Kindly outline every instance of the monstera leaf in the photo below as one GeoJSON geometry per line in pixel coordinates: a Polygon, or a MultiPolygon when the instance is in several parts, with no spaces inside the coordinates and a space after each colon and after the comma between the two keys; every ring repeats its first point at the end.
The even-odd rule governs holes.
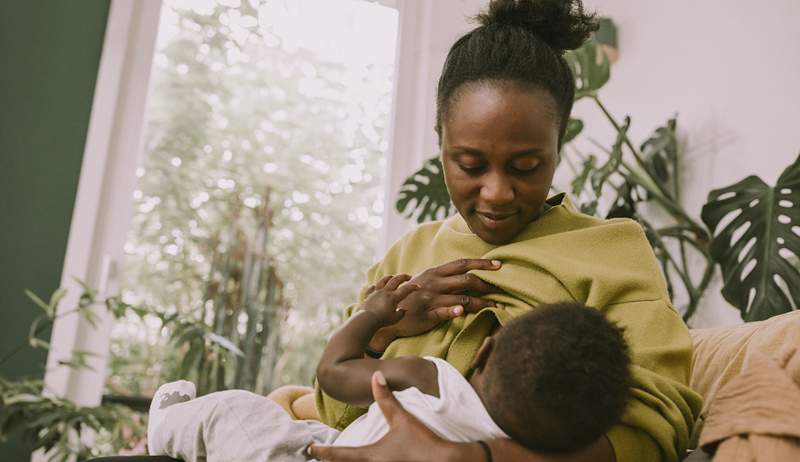
{"type": "Polygon", "coordinates": [[[583,121],[579,119],[569,118],[568,122],[564,137],[561,144],[569,143],[571,141],[581,133],[584,127],[583,121]]]}
{"type": "Polygon", "coordinates": [[[404,182],[400,189],[396,206],[397,211],[409,218],[413,217],[416,212],[416,219],[418,223],[445,218],[452,213],[450,199],[445,183],[441,162],[438,156],[426,161],[421,169],[416,172],[404,182]]]}
{"type": "Polygon", "coordinates": [[[675,167],[678,162],[678,144],[676,134],[676,130],[677,122],[676,118],[672,118],[663,126],[658,128],[641,146],[641,150],[644,162],[643,166],[654,179],[659,183],[665,186],[665,192],[675,197],[676,192],[674,187],[670,188],[671,181],[675,172],[675,167]]]}
{"type": "Polygon", "coordinates": [[[775,187],[771,187],[755,176],[750,176],[732,186],[712,191],[702,211],[702,219],[713,233],[714,237],[710,247],[711,255],[721,265],[724,282],[722,293],[725,299],[740,310],[744,321],[762,320],[787,311],[800,304],[800,273],[797,266],[797,257],[800,253],[800,156],[796,161],[782,173],[775,187]],[[731,214],[735,216],[726,226],[719,226],[723,219],[731,214]]]}
{"type": "Polygon", "coordinates": [[[603,53],[598,54],[597,46],[595,42],[589,41],[579,48],[569,52],[564,55],[576,79],[575,100],[588,96],[593,96],[609,80],[610,74],[610,63],[606,55],[603,53]]]}

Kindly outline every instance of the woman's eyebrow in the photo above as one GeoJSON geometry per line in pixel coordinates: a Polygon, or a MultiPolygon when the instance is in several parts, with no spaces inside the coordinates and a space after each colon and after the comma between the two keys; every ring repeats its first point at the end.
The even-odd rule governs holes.
{"type": "Polygon", "coordinates": [[[448,149],[448,151],[458,151],[477,156],[485,156],[484,152],[478,149],[470,147],[457,145],[458,146],[453,146],[448,149]]]}
{"type": "Polygon", "coordinates": [[[521,157],[535,155],[540,154],[544,151],[543,150],[539,148],[530,148],[532,149],[527,149],[511,153],[511,157],[521,157]]]}
{"type": "MultiPolygon", "coordinates": [[[[476,148],[465,146],[456,145],[446,149],[446,151],[453,153],[463,153],[475,156],[486,157],[486,154],[482,151],[476,148]]],[[[512,152],[509,157],[515,158],[529,156],[535,156],[541,154],[544,150],[540,148],[529,148],[518,151],[512,152]]]]}

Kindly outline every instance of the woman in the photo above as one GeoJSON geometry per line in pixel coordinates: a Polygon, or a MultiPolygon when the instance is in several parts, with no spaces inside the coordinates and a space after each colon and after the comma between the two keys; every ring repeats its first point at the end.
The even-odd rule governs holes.
{"type": "MultiPolygon", "coordinates": [[[[624,328],[633,354],[634,386],[625,418],[604,437],[578,453],[556,455],[531,452],[511,441],[489,441],[495,460],[562,460],[623,461],[678,460],[687,446],[690,430],[700,408],[700,398],[687,387],[691,352],[689,332],[670,304],[663,277],[641,227],[629,220],[601,220],[578,213],[563,194],[547,199],[573,101],[574,79],[562,53],[580,46],[595,27],[592,16],[583,14],[581,0],[493,0],[487,13],[479,16],[481,25],[457,41],[451,48],[438,85],[437,127],[447,188],[458,215],[444,221],[426,224],[402,238],[368,274],[368,286],[388,274],[418,274],[411,282],[423,287],[408,303],[409,313],[401,323],[376,335],[369,346],[385,357],[428,355],[444,358],[467,376],[469,363],[484,338],[512,317],[543,303],[573,301],[596,307],[624,328]]],[[[376,390],[394,430],[373,448],[348,450],[313,448],[316,457],[347,460],[476,460],[486,457],[480,445],[456,445],[440,440],[399,409],[385,390],[376,390]]],[[[365,410],[336,402],[317,389],[317,408],[324,423],[342,429],[365,410]]]]}

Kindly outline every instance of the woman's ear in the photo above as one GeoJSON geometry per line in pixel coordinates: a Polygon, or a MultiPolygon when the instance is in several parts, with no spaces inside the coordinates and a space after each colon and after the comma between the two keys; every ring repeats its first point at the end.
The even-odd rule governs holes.
{"type": "Polygon", "coordinates": [[[474,359],[470,367],[476,371],[483,370],[487,362],[493,348],[493,337],[491,336],[486,338],[485,338],[481,346],[476,354],[474,359]]]}

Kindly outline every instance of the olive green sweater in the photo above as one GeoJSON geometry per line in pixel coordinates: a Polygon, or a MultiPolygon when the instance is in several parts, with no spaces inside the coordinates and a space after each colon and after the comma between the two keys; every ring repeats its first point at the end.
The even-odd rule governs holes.
{"type": "MultiPolygon", "coordinates": [[[[632,354],[634,384],[629,406],[621,422],[610,430],[608,435],[619,461],[677,461],[687,447],[692,426],[701,408],[701,397],[688,387],[692,345],[687,328],[670,303],[663,276],[643,231],[636,222],[625,219],[603,220],[578,213],[563,194],[547,200],[551,207],[509,244],[494,246],[483,241],[469,230],[459,214],[444,221],[425,224],[403,237],[389,250],[384,259],[368,271],[368,286],[385,275],[403,273],[414,274],[458,258],[481,258],[502,260],[502,269],[495,271],[473,271],[477,276],[501,288],[505,293],[487,297],[505,304],[503,309],[490,308],[449,321],[420,336],[397,339],[386,350],[384,357],[429,355],[444,358],[465,375],[478,348],[494,327],[543,303],[574,301],[598,308],[624,329],[632,354]]],[[[341,430],[366,410],[344,404],[327,396],[317,386],[316,403],[323,422],[341,430]]],[[[349,317],[356,304],[345,311],[349,317]]]]}

